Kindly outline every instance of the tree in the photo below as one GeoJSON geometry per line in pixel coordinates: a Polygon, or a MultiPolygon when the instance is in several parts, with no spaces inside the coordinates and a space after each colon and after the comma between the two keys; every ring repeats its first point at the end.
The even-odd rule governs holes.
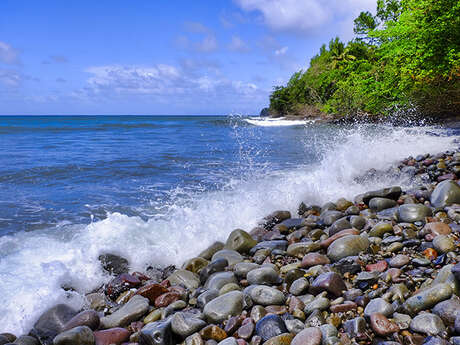
{"type": "Polygon", "coordinates": [[[354,33],[358,36],[358,40],[364,41],[368,41],[369,43],[373,43],[373,38],[368,36],[369,32],[377,28],[378,24],[375,18],[370,12],[366,11],[367,12],[361,12],[359,16],[354,20],[354,33]]]}

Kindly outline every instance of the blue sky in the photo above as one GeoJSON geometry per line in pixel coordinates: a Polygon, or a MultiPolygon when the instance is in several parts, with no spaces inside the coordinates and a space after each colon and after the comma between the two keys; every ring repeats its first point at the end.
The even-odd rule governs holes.
{"type": "Polygon", "coordinates": [[[149,0],[121,0],[75,1],[50,0],[32,1],[0,0],[0,114],[7,115],[51,114],[55,115],[82,114],[257,114],[268,102],[268,97],[273,86],[285,83],[293,72],[308,66],[309,59],[316,54],[320,46],[336,35],[346,41],[353,38],[353,19],[363,10],[375,11],[375,0],[149,0]]]}

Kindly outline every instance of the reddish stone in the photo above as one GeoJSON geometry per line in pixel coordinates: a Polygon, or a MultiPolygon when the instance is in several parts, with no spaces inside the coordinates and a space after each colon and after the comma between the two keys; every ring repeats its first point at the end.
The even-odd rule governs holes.
{"type": "Polygon", "coordinates": [[[325,240],[321,241],[320,246],[323,248],[328,248],[331,243],[340,238],[349,235],[358,235],[360,234],[359,230],[355,229],[346,229],[337,233],[325,240]]]}
{"type": "Polygon", "coordinates": [[[286,313],[287,311],[285,306],[273,305],[269,306],[266,306],[265,309],[268,315],[269,314],[274,314],[281,315],[286,313]]]}
{"type": "Polygon", "coordinates": [[[185,297],[187,295],[187,291],[184,287],[176,285],[168,288],[169,293],[170,292],[173,292],[178,293],[181,297],[185,297]]]}
{"type": "Polygon", "coordinates": [[[308,254],[304,256],[301,263],[301,267],[305,268],[314,266],[319,265],[325,265],[330,263],[330,261],[328,257],[324,255],[317,253],[308,253],[308,254]]]}
{"type": "Polygon", "coordinates": [[[346,312],[354,310],[358,309],[357,308],[357,304],[353,302],[347,302],[349,303],[345,303],[336,305],[332,305],[330,308],[331,312],[335,313],[342,312],[346,312]]]}
{"type": "Polygon", "coordinates": [[[238,344],[239,345],[245,345],[248,343],[243,339],[236,339],[236,340],[238,344]]]}
{"type": "Polygon", "coordinates": [[[63,332],[79,326],[87,326],[93,330],[94,330],[98,329],[100,321],[99,316],[96,311],[92,310],[87,310],[79,313],[73,317],[63,326],[62,331],[63,332]]]}
{"type": "Polygon", "coordinates": [[[445,180],[454,180],[456,179],[456,175],[452,173],[450,173],[448,174],[442,175],[437,178],[437,181],[440,182],[444,181],[445,180]]]}
{"type": "Polygon", "coordinates": [[[130,332],[123,328],[113,328],[94,332],[95,342],[96,345],[107,345],[114,344],[119,345],[128,340],[130,336],[130,332]]]}
{"type": "Polygon", "coordinates": [[[165,307],[176,301],[180,299],[180,295],[178,293],[174,292],[168,292],[158,296],[155,300],[155,307],[159,308],[161,307],[165,307]]]}
{"type": "Polygon", "coordinates": [[[231,335],[241,326],[242,322],[243,321],[241,317],[237,316],[233,317],[231,317],[227,322],[224,328],[225,332],[230,335],[231,335]]]}
{"type": "Polygon", "coordinates": [[[440,235],[447,235],[451,233],[452,231],[449,225],[442,222],[431,222],[433,223],[428,223],[424,226],[424,230],[426,230],[430,233],[435,236],[440,235]]]}
{"type": "Polygon", "coordinates": [[[146,281],[150,280],[150,278],[144,274],[140,272],[133,272],[132,275],[137,278],[141,281],[146,281]]]}
{"type": "Polygon", "coordinates": [[[394,323],[390,322],[383,314],[379,313],[373,313],[370,317],[370,321],[371,327],[375,333],[382,336],[386,336],[399,331],[399,326],[394,323]]]}
{"type": "Polygon", "coordinates": [[[427,259],[432,260],[436,259],[438,255],[436,250],[432,248],[428,248],[423,251],[424,256],[425,256],[427,259]]]}
{"type": "Polygon", "coordinates": [[[166,288],[169,288],[171,285],[170,281],[166,279],[167,280],[164,280],[159,284],[166,288]]]}
{"type": "Polygon", "coordinates": [[[385,260],[381,260],[374,264],[370,264],[366,265],[366,270],[372,272],[383,272],[388,268],[388,264],[385,260]]]}
{"type": "Polygon", "coordinates": [[[106,287],[106,293],[109,297],[113,299],[117,298],[119,294],[132,288],[139,286],[141,283],[139,279],[129,274],[123,273],[110,281],[106,287]]]}
{"type": "Polygon", "coordinates": [[[295,309],[303,310],[305,308],[305,304],[298,298],[294,296],[292,296],[291,298],[290,296],[289,309],[289,313],[291,313],[292,314],[295,309]]]}
{"type": "Polygon", "coordinates": [[[342,278],[338,273],[332,272],[328,272],[320,275],[315,279],[310,287],[310,292],[316,295],[323,291],[326,291],[336,296],[336,297],[341,296],[343,291],[348,289],[347,288],[342,278]]]}
{"type": "Polygon", "coordinates": [[[150,303],[154,303],[156,298],[163,294],[168,292],[168,289],[163,286],[159,284],[150,284],[140,288],[136,293],[137,294],[149,299],[150,303]]]}

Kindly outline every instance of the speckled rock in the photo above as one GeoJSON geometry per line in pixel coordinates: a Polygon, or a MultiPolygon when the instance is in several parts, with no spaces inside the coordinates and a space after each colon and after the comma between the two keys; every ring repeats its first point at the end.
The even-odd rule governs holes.
{"type": "Polygon", "coordinates": [[[421,291],[415,295],[411,297],[404,303],[404,307],[410,314],[415,315],[421,311],[432,307],[438,303],[444,300],[449,299],[452,295],[452,289],[450,285],[446,283],[437,284],[421,291]]]}
{"type": "Polygon", "coordinates": [[[386,336],[399,331],[399,329],[398,325],[389,321],[386,317],[386,316],[380,313],[373,313],[370,317],[370,324],[373,331],[379,335],[384,336],[386,336]]]}
{"type": "Polygon", "coordinates": [[[264,306],[273,305],[281,305],[285,303],[286,298],[282,292],[274,288],[262,285],[258,285],[253,287],[250,291],[249,294],[252,300],[256,303],[264,306]]]}
{"type": "Polygon", "coordinates": [[[447,253],[451,251],[455,250],[456,247],[454,242],[452,238],[447,236],[448,235],[437,235],[433,240],[433,247],[440,253],[447,253]]]}
{"type": "Polygon", "coordinates": [[[235,229],[237,230],[232,231],[228,238],[226,243],[225,248],[236,251],[240,253],[246,253],[257,244],[257,241],[252,238],[250,234],[245,231],[240,229],[235,229]]]}
{"type": "Polygon", "coordinates": [[[432,312],[440,317],[443,321],[445,325],[450,326],[454,326],[456,317],[460,314],[460,299],[455,296],[453,298],[443,301],[437,304],[432,310],[432,312]]]}
{"type": "Polygon", "coordinates": [[[436,335],[445,330],[445,326],[442,321],[440,317],[434,314],[428,313],[421,313],[413,318],[410,324],[410,329],[415,332],[424,333],[428,335],[436,335]]]}

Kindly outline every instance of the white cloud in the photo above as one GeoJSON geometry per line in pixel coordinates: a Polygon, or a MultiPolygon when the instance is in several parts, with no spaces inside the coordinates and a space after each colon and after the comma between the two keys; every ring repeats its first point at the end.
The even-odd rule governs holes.
{"type": "Polygon", "coordinates": [[[249,47],[247,45],[240,37],[236,36],[232,36],[232,39],[228,47],[230,49],[228,50],[239,52],[247,52],[249,51],[249,47]]]}
{"type": "Polygon", "coordinates": [[[277,56],[285,55],[288,50],[288,47],[286,46],[284,47],[283,47],[279,49],[275,50],[274,54],[277,56]]]}
{"type": "Polygon", "coordinates": [[[176,40],[177,45],[184,49],[192,49],[200,52],[207,53],[214,52],[218,47],[218,43],[215,35],[212,30],[201,23],[197,22],[184,22],[185,31],[189,34],[179,36],[176,40]]]}
{"type": "Polygon", "coordinates": [[[24,78],[23,77],[19,72],[13,70],[5,69],[0,69],[0,84],[2,84],[8,87],[18,87],[22,82],[24,78]]]}
{"type": "Polygon", "coordinates": [[[237,95],[242,97],[252,96],[260,91],[255,84],[241,81],[235,81],[220,77],[211,77],[207,75],[197,76],[190,74],[185,69],[169,65],[161,64],[147,67],[112,65],[91,67],[85,70],[92,75],[87,81],[88,85],[86,89],[88,96],[105,96],[110,97],[114,95],[146,95],[162,97],[171,96],[190,96],[197,100],[201,97],[224,95],[233,96],[237,95]]]}
{"type": "Polygon", "coordinates": [[[7,43],[0,41],[0,62],[2,62],[6,64],[16,64],[20,63],[19,54],[19,52],[9,45],[7,43]]]}
{"type": "Polygon", "coordinates": [[[234,0],[243,10],[249,12],[254,11],[259,12],[262,16],[265,24],[275,31],[288,31],[305,34],[310,34],[318,31],[325,27],[339,23],[340,29],[346,23],[346,36],[352,31],[353,19],[362,11],[371,10],[375,10],[376,3],[375,0],[331,0],[327,1],[321,0],[234,0]]]}
{"type": "Polygon", "coordinates": [[[204,37],[202,41],[197,43],[195,46],[197,50],[202,52],[206,52],[206,53],[215,51],[218,47],[217,41],[214,35],[211,34],[205,37],[204,37]]]}

